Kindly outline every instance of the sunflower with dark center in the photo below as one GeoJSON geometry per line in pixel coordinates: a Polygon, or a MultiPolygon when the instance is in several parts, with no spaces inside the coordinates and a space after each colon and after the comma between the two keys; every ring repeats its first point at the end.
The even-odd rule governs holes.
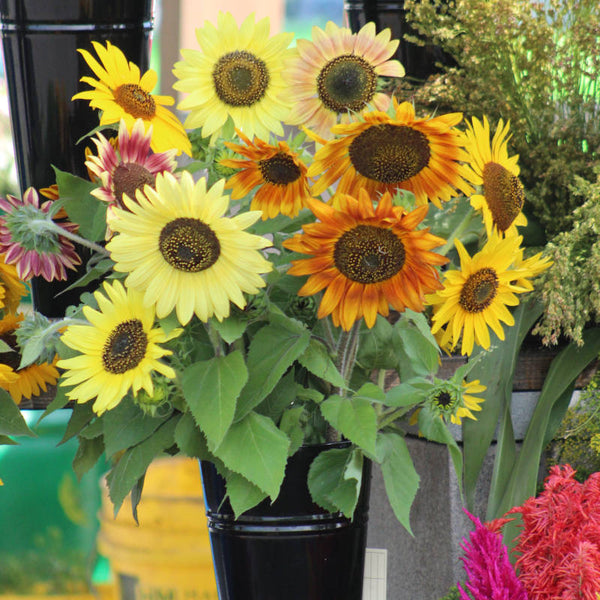
{"type": "Polygon", "coordinates": [[[448,259],[431,251],[444,243],[443,239],[431,234],[428,229],[416,229],[427,214],[427,206],[420,207],[407,214],[402,207],[393,207],[390,194],[384,193],[375,207],[366,191],[360,190],[358,200],[348,195],[338,196],[336,207],[313,199],[307,203],[318,221],[304,226],[303,232],[284,242],[286,248],[312,257],[293,261],[288,273],[299,276],[308,275],[308,279],[298,293],[302,296],[309,296],[324,291],[317,314],[319,319],[331,314],[334,325],[349,330],[355,322],[364,317],[366,325],[370,328],[374,325],[378,314],[388,316],[390,306],[399,312],[407,308],[420,312],[424,310],[424,295],[441,287],[436,267],[446,263],[448,259]]]}
{"type": "Polygon", "coordinates": [[[142,292],[147,304],[156,304],[157,317],[164,318],[174,310],[180,323],[186,325],[194,314],[204,322],[214,316],[220,321],[229,315],[231,302],[242,309],[246,304],[245,294],[255,294],[266,284],[261,274],[269,272],[273,266],[259,251],[271,245],[268,239],[243,231],[261,217],[259,211],[243,212],[232,217],[225,216],[229,205],[229,198],[223,194],[224,180],[220,180],[207,190],[204,177],[195,182],[190,172],[183,172],[179,180],[170,173],[157,174],[155,189],[146,188],[145,195],[138,194],[137,203],[125,196],[125,210],[114,209],[117,217],[113,224],[116,234],[107,245],[115,264],[115,271],[127,273],[126,285],[142,292]]]}
{"type": "Polygon", "coordinates": [[[307,200],[311,197],[307,176],[307,168],[296,152],[292,151],[286,142],[280,141],[274,146],[256,137],[253,142],[239,131],[237,132],[244,144],[225,143],[228,148],[247,158],[244,159],[224,159],[219,162],[223,165],[240,171],[228,179],[225,187],[232,190],[232,199],[241,199],[248,195],[254,188],[258,187],[252,197],[251,210],[262,210],[262,219],[275,218],[279,213],[294,218],[307,204],[307,200]]]}
{"type": "Polygon", "coordinates": [[[527,265],[521,261],[520,243],[522,238],[517,235],[503,239],[497,235],[493,235],[481,250],[471,258],[459,240],[454,241],[461,261],[460,269],[446,270],[442,289],[427,297],[427,302],[433,305],[432,333],[441,335],[440,346],[454,348],[461,339],[461,353],[471,355],[475,343],[485,349],[489,348],[491,341],[488,327],[492,329],[499,339],[504,340],[503,322],[511,327],[515,320],[507,307],[517,305],[519,301],[516,295],[531,290],[531,284],[527,282],[534,275],[533,264],[527,265]]]}
{"type": "Polygon", "coordinates": [[[252,140],[255,135],[267,140],[270,132],[283,136],[282,122],[290,111],[290,105],[280,98],[285,87],[282,75],[284,58],[292,52],[287,48],[294,35],[288,32],[269,36],[269,19],[265,18],[255,23],[254,15],[249,15],[238,28],[234,17],[229,13],[220,12],[216,27],[208,22],[195,32],[201,50],[182,49],[183,60],[176,63],[173,71],[178,80],[172,87],[188,95],[177,105],[180,110],[189,111],[184,125],[191,130],[202,126],[202,136],[216,139],[229,119],[252,140]]]}
{"type": "Polygon", "coordinates": [[[486,391],[486,386],[482,385],[479,380],[456,382],[450,379],[446,381],[437,380],[437,385],[432,389],[426,402],[427,407],[441,418],[456,425],[461,425],[463,418],[477,419],[473,413],[481,410],[481,403],[485,400],[474,395],[486,391]]]}
{"type": "Polygon", "coordinates": [[[315,131],[319,135],[326,138],[331,137],[331,127],[341,120],[348,121],[351,113],[361,113],[369,107],[384,111],[389,108],[390,96],[376,90],[379,77],[404,77],[404,69],[400,63],[392,58],[399,44],[398,40],[390,41],[391,33],[388,28],[376,34],[375,23],[368,23],[356,34],[345,28],[341,28],[330,21],[323,30],[315,26],[312,30],[312,41],[302,39],[298,40],[293,58],[288,61],[284,76],[289,85],[285,94],[293,108],[286,122],[295,125],[303,125],[315,131]]]}
{"type": "Polygon", "coordinates": [[[81,81],[90,85],[92,89],[74,94],[73,99],[89,100],[90,106],[101,111],[100,125],[113,125],[123,119],[128,130],[132,131],[135,121],[141,118],[146,131],[152,126],[153,134],[151,139],[152,149],[156,152],[170,151],[175,149],[177,154],[184,152],[191,156],[191,144],[179,119],[165,107],[175,104],[173,97],[150,94],[157,84],[158,77],[155,71],[149,69],[142,76],[138,67],[133,63],[128,61],[121,50],[109,42],[104,46],[97,42],[91,42],[101,62],[97,61],[87,49],[78,49],[86,62],[98,79],[87,76],[81,78],[81,81]]]}
{"type": "Polygon", "coordinates": [[[97,156],[89,153],[85,164],[92,175],[97,178],[100,185],[90,193],[96,197],[108,203],[107,217],[108,231],[113,217],[112,207],[124,208],[123,198],[124,194],[135,200],[138,189],[142,191],[146,185],[154,186],[156,174],[166,172],[173,172],[177,166],[175,158],[176,151],[172,150],[161,153],[152,153],[150,149],[151,143],[152,131],[146,132],[142,121],[137,119],[129,133],[125,121],[121,119],[118,135],[118,141],[116,145],[99,133],[92,139],[97,149],[97,156]]]}
{"type": "Polygon", "coordinates": [[[93,410],[98,415],[115,407],[129,392],[135,395],[143,389],[148,395],[153,395],[153,374],[159,374],[170,379],[175,378],[175,370],[160,359],[172,353],[160,345],[178,336],[182,330],[176,329],[167,334],[161,327],[154,327],[155,315],[154,307],[143,304],[143,295],[132,289],[126,289],[119,280],[103,283],[103,292],[95,291],[94,296],[98,304],[98,311],[86,305],[82,310],[89,324],[70,324],[61,337],[62,342],[80,354],[76,356],[60,360],[56,366],[65,370],[59,385],[73,388],[66,392],[67,397],[82,403],[94,400],[93,410]]]}
{"type": "Polygon", "coordinates": [[[446,201],[460,192],[468,196],[474,190],[464,179],[467,169],[461,162],[466,159],[466,154],[462,148],[461,133],[453,127],[463,118],[459,112],[431,118],[416,118],[413,106],[407,102],[400,104],[394,99],[392,116],[383,112],[365,113],[360,120],[347,124],[336,125],[331,130],[337,137],[328,141],[313,133],[308,132],[311,137],[323,145],[315,154],[314,159],[308,170],[308,177],[320,176],[310,190],[314,196],[320,195],[337,182],[336,193],[344,193],[356,196],[360,188],[364,189],[373,197],[384,192],[395,193],[398,189],[414,193],[418,205],[426,204],[429,200],[441,208],[441,201],[446,201]]]}
{"type": "Polygon", "coordinates": [[[471,196],[471,205],[477,210],[481,211],[488,236],[493,230],[501,234],[517,235],[516,226],[527,226],[527,220],[522,211],[525,199],[524,188],[519,179],[518,155],[508,156],[509,124],[499,120],[493,139],[490,140],[490,124],[485,116],[482,123],[476,118],[472,118],[472,123],[467,123],[467,129],[464,135],[470,170],[468,180],[476,186],[482,186],[483,193],[471,196]]]}

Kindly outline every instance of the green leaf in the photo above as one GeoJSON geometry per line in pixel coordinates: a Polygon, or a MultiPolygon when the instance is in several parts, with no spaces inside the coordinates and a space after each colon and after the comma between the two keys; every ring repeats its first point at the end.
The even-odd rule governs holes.
{"type": "Polygon", "coordinates": [[[72,464],[75,474],[80,481],[82,476],[97,464],[101,457],[104,451],[104,445],[102,437],[97,437],[92,439],[88,439],[80,438],[78,447],[72,464]]]}
{"type": "Polygon", "coordinates": [[[228,431],[220,445],[212,450],[215,455],[223,461],[226,467],[243,476],[273,499],[277,497],[284,475],[290,441],[288,437],[274,425],[270,419],[251,411],[244,419],[233,424],[228,431]]]}
{"type": "Polygon", "coordinates": [[[237,351],[227,355],[196,363],[187,368],[182,375],[182,385],[184,396],[192,414],[206,436],[210,446],[218,446],[221,442],[233,421],[238,397],[248,378],[248,374],[242,353],[237,351]]]}
{"type": "MultiPolygon", "coordinates": [[[[0,353],[5,354],[3,353],[14,352],[16,351],[8,344],[4,341],[0,339],[0,353]]],[[[26,349],[22,350],[23,352],[27,349],[25,348],[26,349]]]]}
{"type": "Polygon", "coordinates": [[[428,389],[434,385],[426,379],[414,379],[403,383],[401,383],[393,387],[386,392],[385,405],[392,407],[408,407],[422,402],[428,396],[428,389]],[[421,387],[415,387],[420,383],[421,387]]]}
{"type": "Polygon", "coordinates": [[[36,437],[36,435],[29,427],[23,417],[20,410],[6,390],[0,390],[0,435],[11,436],[21,436],[36,437]]]}
{"type": "Polygon", "coordinates": [[[364,450],[367,454],[374,455],[377,435],[377,416],[373,406],[367,398],[343,398],[339,396],[331,396],[321,403],[320,408],[323,415],[333,428],[340,432],[348,439],[364,450]]]}
{"type": "Polygon", "coordinates": [[[406,380],[418,376],[424,376],[437,372],[439,364],[439,347],[428,327],[425,332],[421,320],[414,317],[410,319],[404,317],[397,321],[394,327],[394,334],[392,340],[392,347],[399,360],[400,367],[399,371],[401,380],[406,380]]]}
{"type": "Polygon", "coordinates": [[[19,445],[16,441],[9,437],[5,435],[0,435],[0,446],[5,445],[19,445]]]}
{"type": "Polygon", "coordinates": [[[175,441],[181,452],[190,457],[198,458],[200,460],[212,460],[213,457],[208,448],[205,436],[198,427],[191,413],[187,412],[179,419],[175,432],[175,441]]]}
{"type": "Polygon", "coordinates": [[[280,428],[288,437],[291,441],[288,451],[289,456],[293,455],[300,447],[304,440],[303,418],[304,412],[304,408],[301,406],[295,406],[284,412],[281,419],[280,428]]]}
{"type": "Polygon", "coordinates": [[[377,445],[377,454],[381,467],[386,493],[395,516],[412,536],[410,522],[410,511],[418,489],[420,478],[416,471],[406,443],[402,436],[393,432],[386,432],[378,434],[377,445]]]}
{"type": "Polygon", "coordinates": [[[308,485],[313,501],[330,512],[340,511],[348,518],[352,518],[358,499],[362,478],[362,465],[363,457],[362,453],[350,445],[348,448],[335,448],[321,452],[313,461],[310,467],[308,477],[308,485]]]}
{"type": "Polygon", "coordinates": [[[255,408],[256,412],[266,416],[277,423],[280,419],[285,409],[287,408],[295,401],[302,389],[302,386],[294,381],[294,373],[291,369],[277,384],[271,393],[267,395],[264,401],[255,408]]]}
{"type": "Polygon", "coordinates": [[[107,457],[111,457],[118,452],[125,449],[136,445],[149,437],[165,422],[170,415],[162,417],[153,417],[143,412],[130,397],[126,396],[117,406],[106,412],[98,422],[102,423],[102,428],[107,457]]]}
{"type": "Polygon", "coordinates": [[[304,352],[309,344],[310,332],[301,324],[293,320],[289,319],[280,323],[273,323],[264,327],[257,332],[252,339],[247,357],[248,381],[243,389],[239,399],[235,418],[236,422],[243,418],[269,394],[288,369],[304,352]]]}
{"type": "Polygon", "coordinates": [[[383,403],[386,401],[386,393],[377,385],[371,382],[367,382],[360,387],[353,395],[353,398],[359,398],[366,399],[370,402],[383,403]]]}
{"type": "Polygon", "coordinates": [[[178,419],[172,418],[158,428],[154,434],[139,444],[125,451],[119,460],[107,475],[107,482],[109,489],[109,495],[114,505],[116,516],[125,498],[143,475],[152,461],[164,451],[174,444],[174,434],[178,419]]]}
{"type": "Polygon", "coordinates": [[[97,242],[105,240],[106,231],[106,203],[99,200],[90,194],[98,186],[91,182],[54,167],[60,200],[68,215],[70,220],[79,224],[79,234],[86,239],[97,242]]]}
{"type": "Polygon", "coordinates": [[[230,504],[234,512],[236,518],[246,511],[252,508],[265,499],[267,495],[255,485],[250,482],[241,475],[231,471],[226,475],[226,488],[230,504]]]}
{"type": "Polygon", "coordinates": [[[243,318],[239,315],[232,312],[229,317],[228,317],[222,321],[218,321],[217,319],[211,319],[210,326],[214,328],[228,345],[241,338],[247,327],[248,323],[247,319],[243,318]]]}
{"type": "Polygon", "coordinates": [[[315,375],[337,387],[342,388],[346,388],[346,383],[336,367],[328,352],[326,346],[321,342],[313,338],[311,338],[308,346],[303,354],[299,357],[298,361],[309,371],[315,375]]]}
{"type": "Polygon", "coordinates": [[[55,396],[45,409],[38,422],[40,421],[53,412],[62,409],[71,401],[66,395],[64,386],[57,385],[56,390],[55,396]]]}
{"type": "Polygon", "coordinates": [[[73,405],[72,412],[63,437],[59,443],[59,445],[63,444],[74,437],[79,435],[80,433],[92,420],[96,416],[92,409],[93,402],[92,401],[81,404],[77,403],[73,405]]]}
{"type": "Polygon", "coordinates": [[[376,369],[396,369],[398,365],[398,357],[394,351],[392,340],[393,334],[393,326],[384,318],[379,315],[374,326],[367,331],[363,331],[361,335],[359,349],[357,359],[358,363],[369,370],[376,369]]]}

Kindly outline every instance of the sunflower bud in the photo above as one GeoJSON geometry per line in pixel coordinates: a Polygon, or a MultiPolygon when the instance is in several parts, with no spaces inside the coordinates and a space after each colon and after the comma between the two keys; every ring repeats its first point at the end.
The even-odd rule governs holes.
{"type": "Polygon", "coordinates": [[[296,296],[292,296],[289,301],[286,309],[286,313],[304,323],[309,327],[312,327],[316,321],[317,307],[317,302],[313,296],[304,297],[296,296]]]}
{"type": "Polygon", "coordinates": [[[171,402],[169,401],[168,386],[167,381],[159,380],[155,380],[153,394],[149,394],[143,389],[138,392],[134,397],[134,402],[141,408],[143,412],[153,417],[158,416],[164,416],[171,408],[171,402]]]}

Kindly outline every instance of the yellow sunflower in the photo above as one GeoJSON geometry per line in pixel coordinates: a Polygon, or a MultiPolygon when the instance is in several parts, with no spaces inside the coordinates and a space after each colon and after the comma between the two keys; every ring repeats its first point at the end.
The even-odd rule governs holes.
{"type": "Polygon", "coordinates": [[[242,309],[246,303],[243,293],[255,294],[266,284],[260,274],[269,272],[272,266],[259,251],[272,244],[265,238],[242,231],[260,219],[259,211],[244,212],[232,217],[224,216],[228,208],[229,198],[223,194],[224,180],[220,180],[207,191],[206,180],[202,178],[195,184],[190,172],[183,172],[179,180],[169,173],[157,174],[155,189],[146,186],[143,194],[138,190],[136,203],[125,195],[123,199],[127,210],[115,209],[115,220],[111,225],[116,234],[107,246],[115,263],[115,271],[128,273],[126,284],[143,292],[146,304],[155,303],[158,318],[165,317],[175,308],[179,322],[184,325],[189,322],[194,312],[203,322],[214,316],[220,321],[229,315],[231,301],[242,309]]]}
{"type": "Polygon", "coordinates": [[[20,358],[15,333],[24,318],[23,314],[8,313],[0,321],[0,338],[15,351],[4,354],[0,366],[0,388],[5,389],[16,404],[20,404],[23,398],[29,399],[33,396],[39,395],[42,391],[46,393],[48,385],[56,385],[59,375],[55,365],[56,359],[51,363],[33,364],[21,369],[18,368],[20,358]]]}
{"type": "Polygon", "coordinates": [[[440,381],[433,389],[427,401],[428,406],[443,419],[448,420],[452,423],[460,426],[462,417],[477,420],[473,413],[482,410],[480,405],[485,399],[476,397],[474,394],[479,394],[487,389],[478,379],[471,382],[464,381],[457,383],[451,380],[440,381]]]}
{"type": "Polygon", "coordinates": [[[500,339],[504,340],[503,322],[510,326],[514,325],[514,318],[506,306],[516,306],[519,302],[516,294],[526,292],[528,288],[515,283],[515,279],[524,280],[531,276],[531,272],[522,267],[516,271],[510,267],[520,255],[521,236],[512,236],[502,239],[493,234],[482,250],[471,258],[459,240],[454,241],[460,257],[461,269],[446,271],[442,289],[427,297],[427,301],[434,306],[431,331],[435,335],[442,327],[446,327],[439,344],[443,347],[450,343],[454,349],[462,334],[461,353],[471,355],[475,343],[486,349],[490,346],[489,326],[500,339]]]}
{"type": "Polygon", "coordinates": [[[251,210],[261,210],[263,220],[276,217],[279,213],[294,218],[306,205],[306,201],[311,197],[306,173],[307,169],[297,154],[290,149],[287,143],[280,141],[275,146],[256,138],[252,142],[238,130],[240,137],[246,146],[226,142],[227,147],[237,153],[247,157],[247,160],[233,159],[222,159],[220,164],[240,171],[227,180],[225,188],[232,189],[232,199],[244,198],[255,187],[260,186],[253,196],[251,204],[251,210]]]}
{"type": "Polygon", "coordinates": [[[336,193],[345,193],[355,196],[362,187],[373,197],[380,193],[387,191],[393,195],[398,188],[414,193],[418,205],[426,204],[428,199],[437,206],[457,194],[456,187],[466,195],[474,191],[464,178],[467,168],[458,161],[466,160],[466,154],[462,148],[461,135],[454,127],[462,118],[462,113],[453,113],[431,118],[416,118],[413,106],[408,101],[400,104],[394,99],[393,109],[394,116],[378,111],[365,113],[360,120],[349,124],[338,124],[331,129],[338,137],[328,141],[309,132],[312,138],[325,145],[315,153],[313,162],[308,170],[308,176],[313,177],[322,174],[310,190],[316,197],[339,179],[336,193]]]}
{"type": "Polygon", "coordinates": [[[290,106],[279,98],[285,87],[282,75],[284,58],[290,53],[288,47],[294,35],[290,33],[281,33],[269,36],[269,19],[265,18],[255,23],[254,14],[250,14],[238,28],[234,17],[229,13],[218,12],[217,27],[207,22],[204,27],[196,30],[196,36],[201,50],[182,49],[183,60],[175,63],[173,71],[178,80],[172,87],[189,95],[179,103],[178,109],[190,111],[184,125],[191,129],[202,127],[202,136],[216,138],[230,116],[237,128],[243,131],[251,140],[255,135],[266,140],[271,132],[283,136],[282,122],[289,112],[290,106]]]}
{"type": "Polygon", "coordinates": [[[288,62],[284,77],[288,83],[286,95],[292,105],[292,110],[286,121],[293,125],[304,125],[324,137],[330,137],[330,128],[340,120],[348,120],[348,112],[363,112],[370,103],[374,109],[385,111],[390,105],[390,95],[377,91],[378,77],[402,77],[406,73],[398,60],[390,60],[399,45],[399,40],[390,41],[391,35],[390,29],[385,29],[376,35],[375,23],[369,22],[354,35],[349,28],[340,28],[331,21],[326,24],[325,31],[316,26],[312,28],[312,41],[301,39],[297,41],[294,55],[288,62]]]}
{"type": "Polygon", "coordinates": [[[174,149],[191,155],[191,143],[181,123],[175,115],[164,107],[174,104],[173,97],[150,94],[157,83],[157,73],[151,69],[141,75],[138,67],[133,62],[128,62],[122,51],[107,41],[105,47],[97,42],[92,42],[101,64],[87,50],[79,49],[86,62],[98,78],[82,77],[81,81],[90,85],[93,89],[74,94],[73,99],[89,100],[90,106],[101,111],[100,125],[118,124],[124,118],[128,130],[131,134],[136,119],[143,119],[146,133],[152,125],[152,135],[151,148],[156,152],[162,152],[174,149]]]}
{"type": "Polygon", "coordinates": [[[465,133],[465,148],[468,154],[468,162],[472,169],[469,179],[474,185],[483,186],[483,194],[476,194],[471,197],[471,205],[477,210],[481,210],[488,235],[494,230],[502,234],[514,235],[517,231],[515,227],[527,225],[527,220],[522,211],[525,197],[523,186],[519,179],[518,155],[508,156],[509,124],[500,119],[492,140],[490,142],[490,127],[487,118],[483,116],[483,123],[476,118],[472,118],[472,123],[467,123],[467,129],[465,133]]]}
{"type": "Polygon", "coordinates": [[[58,360],[57,366],[65,371],[61,378],[60,386],[75,386],[65,394],[80,404],[94,399],[93,410],[99,415],[115,407],[130,390],[135,395],[142,389],[152,396],[153,390],[152,373],[155,371],[171,379],[175,377],[175,371],[159,359],[172,353],[159,345],[181,334],[177,328],[168,335],[159,327],[154,327],[155,317],[154,307],[145,305],[142,293],[124,287],[117,279],[113,283],[103,282],[104,295],[100,290],[94,293],[99,309],[95,310],[89,306],[83,307],[84,315],[89,324],[77,324],[68,326],[60,338],[66,345],[80,353],[75,357],[58,360]]]}
{"type": "Polygon", "coordinates": [[[399,311],[409,308],[418,312],[423,310],[424,295],[441,287],[436,267],[446,263],[448,259],[430,251],[444,243],[443,239],[431,234],[428,229],[416,230],[426,215],[428,206],[422,206],[407,214],[402,207],[393,206],[390,194],[386,193],[380,198],[376,208],[365,190],[360,190],[358,200],[348,195],[338,196],[338,208],[314,199],[308,200],[309,207],[319,221],[304,226],[304,231],[283,243],[286,248],[313,257],[293,261],[288,274],[310,276],[299,292],[299,296],[309,296],[325,290],[317,315],[319,319],[331,314],[334,324],[348,331],[356,321],[363,317],[368,328],[374,325],[378,313],[384,316],[389,315],[389,305],[399,311]]]}
{"type": "Polygon", "coordinates": [[[18,276],[16,265],[6,263],[4,255],[0,253],[0,308],[5,308],[12,313],[16,312],[21,300],[27,293],[27,289],[24,283],[18,276]]]}

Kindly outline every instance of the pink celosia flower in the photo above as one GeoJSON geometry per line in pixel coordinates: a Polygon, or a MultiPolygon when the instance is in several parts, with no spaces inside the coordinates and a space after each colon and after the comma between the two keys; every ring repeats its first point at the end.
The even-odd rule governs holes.
{"type": "Polygon", "coordinates": [[[517,562],[519,577],[526,589],[530,600],[596,600],[600,589],[600,473],[593,473],[583,485],[574,479],[574,470],[568,465],[553,467],[545,482],[544,491],[537,496],[529,499],[520,507],[513,508],[509,513],[521,513],[523,522],[522,530],[518,536],[515,550],[519,555],[517,562]]]}
{"type": "Polygon", "coordinates": [[[75,233],[78,228],[76,224],[64,221],[53,222],[51,211],[52,201],[45,201],[40,205],[38,194],[34,188],[27,188],[21,200],[8,194],[6,199],[0,198],[0,209],[5,213],[0,218],[0,253],[5,253],[4,259],[7,264],[14,264],[20,279],[27,280],[35,276],[40,276],[49,281],[67,279],[66,269],[75,269],[81,262],[72,242],[62,234],[75,233]]]}
{"type": "Polygon", "coordinates": [[[152,133],[151,127],[146,134],[143,120],[137,119],[130,134],[123,119],[120,123],[117,148],[99,132],[93,140],[97,147],[98,155],[89,155],[86,164],[88,170],[100,180],[101,186],[92,192],[94,196],[109,203],[109,208],[107,214],[107,221],[112,220],[112,207],[125,208],[121,198],[125,194],[134,200],[138,189],[142,190],[145,185],[154,186],[156,175],[167,171],[174,172],[176,165],[175,157],[177,153],[176,149],[160,153],[152,153],[150,149],[152,133]]]}
{"type": "Polygon", "coordinates": [[[465,511],[475,525],[475,530],[469,534],[469,541],[463,540],[461,547],[466,555],[462,559],[467,576],[465,586],[472,596],[469,596],[463,587],[458,583],[461,600],[527,600],[527,595],[523,586],[519,580],[509,559],[507,547],[503,544],[501,534],[487,527],[476,517],[465,511]]]}

